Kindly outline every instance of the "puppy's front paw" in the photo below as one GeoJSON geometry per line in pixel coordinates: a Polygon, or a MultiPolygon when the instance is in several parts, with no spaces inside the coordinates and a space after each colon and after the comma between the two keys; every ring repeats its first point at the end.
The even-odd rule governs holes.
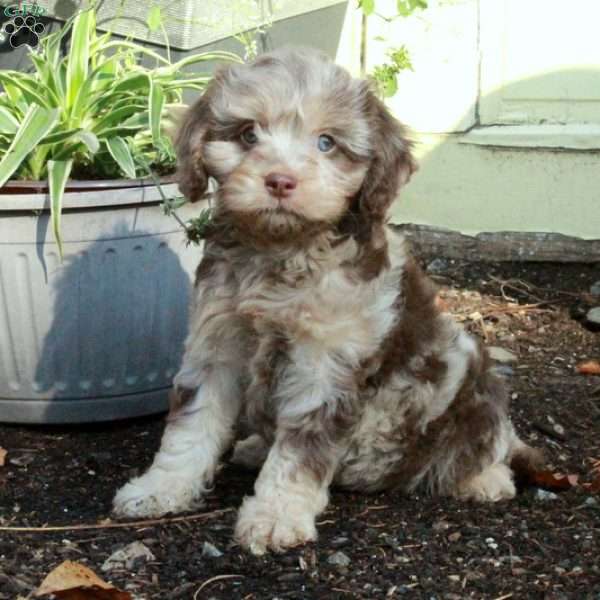
{"type": "Polygon", "coordinates": [[[160,469],[151,469],[140,477],[133,479],[118,491],[113,502],[113,513],[118,517],[140,518],[145,517],[158,517],[168,513],[178,513],[198,507],[201,503],[200,490],[198,485],[180,477],[176,477],[160,469]]]}
{"type": "Polygon", "coordinates": [[[245,499],[240,509],[235,531],[235,537],[243,547],[256,555],[262,555],[269,549],[279,552],[284,550],[307,542],[316,540],[317,536],[314,515],[308,511],[293,503],[283,506],[279,502],[265,501],[256,497],[251,497],[245,499]]]}

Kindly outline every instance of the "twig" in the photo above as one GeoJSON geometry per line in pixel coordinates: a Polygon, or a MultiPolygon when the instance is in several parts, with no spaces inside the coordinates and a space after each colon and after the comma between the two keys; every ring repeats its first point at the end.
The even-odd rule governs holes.
{"type": "Polygon", "coordinates": [[[233,508],[227,508],[210,512],[185,516],[152,519],[130,522],[114,523],[81,524],[62,526],[38,527],[0,527],[0,531],[9,532],[34,533],[74,531],[126,528],[138,527],[141,528],[163,524],[198,520],[218,517],[234,510],[233,508]]]}
{"type": "Polygon", "coordinates": [[[493,600],[507,600],[507,599],[512,597],[513,595],[513,593],[509,593],[498,597],[493,600]]]}
{"type": "Polygon", "coordinates": [[[229,579],[236,578],[244,578],[244,576],[240,574],[227,574],[223,575],[219,575],[211,578],[202,583],[195,593],[194,592],[193,600],[198,600],[198,594],[206,587],[212,583],[216,581],[229,579]]]}

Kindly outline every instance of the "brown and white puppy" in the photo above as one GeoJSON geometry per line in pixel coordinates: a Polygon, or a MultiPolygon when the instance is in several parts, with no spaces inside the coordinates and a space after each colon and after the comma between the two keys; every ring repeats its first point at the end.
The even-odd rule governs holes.
{"type": "Polygon", "coordinates": [[[117,494],[113,506],[118,516],[143,517],[187,510],[198,504],[211,484],[220,456],[230,447],[241,422],[251,435],[236,445],[233,460],[260,469],[254,496],[244,499],[235,529],[238,541],[255,553],[282,549],[316,538],[315,517],[326,508],[330,483],[357,490],[374,491],[393,486],[409,491],[421,486],[434,493],[486,501],[510,498],[516,493],[510,465],[533,456],[533,451],[519,440],[507,415],[507,397],[481,346],[435,305],[435,291],[408,253],[403,239],[385,226],[388,208],[415,168],[404,128],[389,114],[365,81],[357,80],[314,50],[285,48],[259,57],[249,65],[232,65],[222,69],[186,117],[177,139],[181,189],[192,202],[204,195],[209,177],[218,181],[213,218],[198,271],[183,364],[174,381],[174,402],[159,450],[149,471],[124,486],[117,494]]]}

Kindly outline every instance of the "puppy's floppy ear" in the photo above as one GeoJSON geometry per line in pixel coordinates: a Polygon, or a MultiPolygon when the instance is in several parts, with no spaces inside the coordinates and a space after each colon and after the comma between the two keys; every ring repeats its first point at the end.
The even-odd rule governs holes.
{"type": "Polygon", "coordinates": [[[411,153],[412,143],[407,137],[405,127],[391,115],[383,103],[370,90],[367,94],[367,112],[373,137],[373,157],[360,192],[359,203],[359,209],[366,221],[384,221],[389,208],[402,186],[409,181],[410,177],[417,167],[411,153]]]}
{"type": "Polygon", "coordinates": [[[206,191],[208,183],[208,175],[205,169],[202,156],[204,141],[208,129],[211,116],[208,93],[206,91],[187,111],[180,124],[175,140],[178,166],[177,175],[180,190],[189,201],[194,202],[200,199],[206,191]]]}
{"type": "Polygon", "coordinates": [[[411,153],[412,143],[408,140],[404,126],[391,115],[383,103],[372,91],[368,90],[365,95],[365,111],[372,137],[372,158],[361,188],[355,198],[351,212],[353,216],[353,235],[362,248],[362,252],[359,264],[361,274],[366,280],[376,277],[389,263],[385,230],[388,209],[396,197],[401,186],[405,184],[417,167],[411,153]]]}

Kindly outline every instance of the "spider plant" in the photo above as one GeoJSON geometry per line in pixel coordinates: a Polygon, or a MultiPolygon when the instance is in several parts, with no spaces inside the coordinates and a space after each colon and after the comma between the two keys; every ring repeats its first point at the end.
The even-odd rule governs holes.
{"type": "Polygon", "coordinates": [[[3,91],[0,95],[0,189],[10,178],[48,181],[53,232],[61,253],[60,222],[62,200],[68,178],[85,179],[134,178],[148,175],[148,165],[159,174],[172,173],[175,163],[174,149],[166,131],[173,127],[172,116],[182,104],[182,91],[186,88],[202,90],[211,77],[182,71],[189,65],[217,60],[240,61],[238,56],[224,52],[200,53],[172,63],[152,50],[126,39],[113,39],[110,33],[97,35],[95,25],[96,17],[94,9],[88,9],[71,18],[60,31],[43,38],[39,47],[30,54],[34,69],[29,73],[0,69],[0,81],[3,91]],[[69,51],[61,56],[61,42],[70,33],[69,51]],[[142,60],[153,63],[151,67],[142,66],[142,60]]]}

